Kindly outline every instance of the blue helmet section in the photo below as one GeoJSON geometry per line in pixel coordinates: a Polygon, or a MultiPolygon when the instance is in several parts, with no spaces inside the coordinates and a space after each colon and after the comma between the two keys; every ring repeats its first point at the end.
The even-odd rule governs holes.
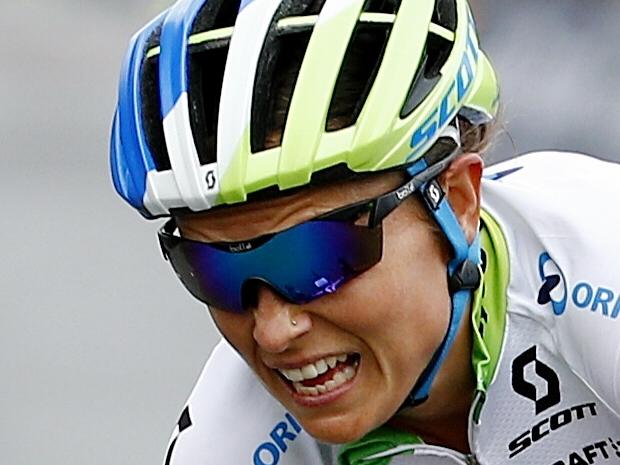
{"type": "Polygon", "coordinates": [[[239,11],[241,11],[247,6],[255,0],[242,0],[239,11]]]}
{"type": "Polygon", "coordinates": [[[164,21],[160,40],[159,77],[159,84],[161,100],[161,115],[163,119],[171,111],[181,95],[187,91],[188,85],[187,54],[188,39],[194,20],[203,6],[209,0],[184,0],[173,5],[164,21]]]}
{"type": "Polygon", "coordinates": [[[153,217],[144,207],[147,173],[155,169],[155,161],[148,145],[142,118],[142,99],[141,92],[142,72],[147,44],[152,33],[161,25],[159,65],[159,86],[162,120],[168,115],[182,94],[187,91],[188,85],[187,53],[188,39],[194,20],[203,6],[209,0],[185,0],[176,3],[148,24],[132,38],[121,70],[118,103],[112,127],[110,146],[110,159],[113,182],[119,194],[146,217],[153,217]]]}
{"type": "Polygon", "coordinates": [[[122,67],[119,88],[118,104],[115,114],[111,132],[110,151],[110,159],[113,182],[118,193],[145,216],[151,216],[145,209],[143,200],[146,187],[146,175],[148,171],[155,169],[155,163],[147,142],[142,121],[141,74],[146,45],[151,34],[160,25],[163,14],[156,18],[136,34],[132,39],[122,67]]]}

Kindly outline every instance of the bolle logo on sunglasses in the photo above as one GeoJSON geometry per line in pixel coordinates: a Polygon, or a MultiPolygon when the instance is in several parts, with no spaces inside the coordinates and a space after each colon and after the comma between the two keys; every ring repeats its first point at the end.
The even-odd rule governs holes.
{"type": "Polygon", "coordinates": [[[230,252],[234,253],[238,253],[245,252],[250,250],[254,247],[253,246],[251,242],[242,242],[240,243],[228,244],[228,248],[230,252]]]}
{"type": "Polygon", "coordinates": [[[415,182],[412,180],[396,192],[397,199],[402,201],[405,198],[410,195],[416,190],[415,186],[415,182]]]}

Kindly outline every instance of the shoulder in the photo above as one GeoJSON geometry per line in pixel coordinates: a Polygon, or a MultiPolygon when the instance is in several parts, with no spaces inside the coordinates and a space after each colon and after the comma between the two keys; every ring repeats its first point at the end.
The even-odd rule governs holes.
{"type": "Polygon", "coordinates": [[[620,173],[620,164],[601,160],[588,155],[572,152],[545,151],[525,154],[486,168],[484,172],[483,183],[483,191],[489,201],[495,192],[518,190],[522,191],[527,199],[554,200],[558,203],[563,201],[576,201],[580,203],[588,203],[594,201],[598,203],[606,199],[592,195],[596,192],[618,192],[620,188],[617,180],[620,173]],[[566,197],[558,197],[557,192],[563,193],[566,197]],[[525,191],[531,192],[533,196],[528,196],[525,191]]]}
{"type": "Polygon", "coordinates": [[[303,431],[295,418],[268,393],[246,364],[230,345],[223,341],[216,346],[192,392],[169,444],[165,465],[187,465],[199,463],[243,463],[266,464],[277,463],[281,465],[300,463],[312,465],[322,465],[323,461],[316,441],[303,431]]]}
{"type": "Polygon", "coordinates": [[[609,259],[616,255],[620,258],[620,250],[615,232],[618,219],[616,214],[617,202],[620,197],[620,165],[599,160],[582,154],[567,152],[535,152],[492,166],[485,171],[482,192],[482,205],[501,225],[513,252],[518,245],[522,252],[524,245],[536,249],[551,247],[554,253],[548,252],[555,257],[568,256],[578,260],[583,264],[604,257],[611,264],[609,259]]]}
{"type": "Polygon", "coordinates": [[[506,182],[517,181],[522,182],[528,180],[535,182],[539,179],[561,179],[567,177],[584,179],[589,176],[598,174],[610,168],[613,170],[620,169],[616,163],[606,161],[587,154],[577,152],[548,150],[549,151],[538,151],[526,153],[487,167],[484,173],[485,179],[494,180],[501,179],[506,182]]]}
{"type": "Polygon", "coordinates": [[[614,329],[620,325],[620,275],[615,271],[620,260],[620,241],[616,232],[620,222],[620,216],[617,212],[617,203],[620,198],[620,165],[595,159],[585,155],[566,152],[537,152],[518,157],[490,168],[484,175],[483,206],[499,224],[507,243],[510,272],[509,296],[513,304],[510,310],[519,311],[516,301],[524,302],[523,312],[554,324],[555,329],[565,328],[538,311],[550,305],[555,316],[566,315],[571,307],[577,310],[566,320],[579,319],[581,330],[590,329],[597,331],[612,319],[614,329]]]}
{"type": "Polygon", "coordinates": [[[507,291],[508,311],[512,334],[519,328],[529,328],[523,338],[545,346],[548,351],[567,365],[567,369],[579,377],[616,412],[620,412],[620,277],[616,267],[620,260],[620,240],[616,231],[620,223],[616,205],[620,196],[620,165],[603,161],[581,154],[565,152],[538,152],[525,155],[491,167],[486,171],[483,192],[483,206],[498,222],[506,239],[510,272],[510,283],[507,291]]]}

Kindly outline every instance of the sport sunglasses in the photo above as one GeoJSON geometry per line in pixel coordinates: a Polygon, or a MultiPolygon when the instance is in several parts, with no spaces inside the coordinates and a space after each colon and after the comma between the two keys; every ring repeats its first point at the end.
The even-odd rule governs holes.
{"type": "MultiPolygon", "coordinates": [[[[159,230],[158,235],[163,255],[171,264],[182,283],[195,298],[211,307],[235,313],[243,313],[251,304],[256,283],[265,283],[290,302],[301,305],[335,291],[345,283],[375,265],[381,260],[383,244],[382,220],[422,186],[441,172],[449,158],[422,171],[394,190],[379,196],[339,208],[279,232],[239,242],[201,242],[188,239],[176,234],[178,227],[174,217],[159,230]],[[355,224],[364,214],[368,214],[368,224],[355,224]]],[[[438,183],[434,179],[428,186],[438,183]]]]}

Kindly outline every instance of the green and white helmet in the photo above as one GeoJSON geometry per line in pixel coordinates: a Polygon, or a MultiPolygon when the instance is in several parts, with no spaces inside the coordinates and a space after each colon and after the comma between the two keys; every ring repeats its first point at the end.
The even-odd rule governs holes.
{"type": "Polygon", "coordinates": [[[498,87],[494,71],[479,45],[474,21],[467,0],[180,0],[134,36],[123,66],[118,103],[112,131],[111,161],[114,184],[119,193],[146,217],[152,218],[187,211],[204,211],[219,205],[243,202],[264,191],[278,191],[310,184],[329,170],[344,169],[354,172],[376,172],[414,163],[433,146],[442,132],[459,115],[476,126],[493,120],[498,107],[498,87]],[[355,69],[356,78],[364,84],[351,90],[347,85],[352,50],[364,50],[365,69],[355,69]],[[347,117],[338,126],[328,124],[335,117],[335,101],[346,99],[347,117]],[[274,99],[284,97],[286,102],[280,127],[274,123],[274,99]],[[270,130],[283,134],[276,143],[266,143],[270,130]],[[284,66],[293,71],[293,79],[282,78],[284,66]]]}

